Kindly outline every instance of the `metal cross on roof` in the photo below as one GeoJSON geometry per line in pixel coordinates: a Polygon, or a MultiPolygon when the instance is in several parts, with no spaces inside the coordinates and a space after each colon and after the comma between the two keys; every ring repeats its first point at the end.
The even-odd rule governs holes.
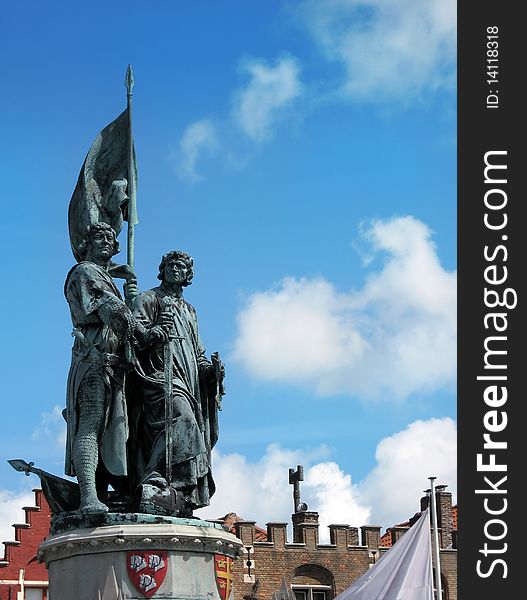
{"type": "Polygon", "coordinates": [[[293,485],[293,490],[294,512],[301,512],[306,511],[308,507],[306,503],[300,501],[300,481],[304,481],[303,466],[301,465],[297,465],[297,470],[290,468],[289,471],[289,484],[293,485]]]}

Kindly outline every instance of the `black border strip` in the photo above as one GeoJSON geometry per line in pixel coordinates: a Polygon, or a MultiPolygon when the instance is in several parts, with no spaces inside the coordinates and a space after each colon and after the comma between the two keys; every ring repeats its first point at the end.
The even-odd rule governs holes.
{"type": "Polygon", "coordinates": [[[527,456],[522,440],[523,423],[520,414],[525,398],[523,374],[527,374],[527,353],[525,349],[525,298],[527,224],[520,218],[527,201],[523,180],[527,171],[522,136],[527,135],[520,88],[527,72],[526,53],[523,43],[527,36],[519,14],[521,3],[481,0],[477,2],[458,2],[458,407],[459,444],[458,449],[459,534],[458,539],[458,597],[462,600],[477,599],[514,598],[522,595],[524,569],[520,568],[524,550],[520,540],[525,526],[518,513],[521,505],[520,483],[526,474],[514,462],[521,464],[527,456]],[[498,429],[508,420],[503,430],[490,433],[492,440],[506,442],[507,449],[484,449],[485,419],[488,427],[498,429]],[[485,154],[493,150],[507,153],[486,155],[488,162],[508,165],[506,169],[487,171],[488,179],[507,179],[507,183],[485,182],[485,154]],[[482,454],[482,463],[489,464],[494,453],[497,465],[506,465],[507,471],[477,471],[477,454],[482,454]],[[485,303],[485,288],[494,291],[511,306],[517,293],[517,307],[488,307],[495,295],[489,294],[485,303]],[[505,350],[506,354],[488,354],[488,365],[503,364],[505,368],[485,368],[485,345],[496,350],[505,350]],[[491,189],[500,190],[487,195],[487,202],[496,205],[506,196],[506,204],[501,210],[485,207],[485,194],[491,189]],[[478,490],[491,489],[484,476],[494,483],[500,493],[474,493],[478,490]],[[485,225],[485,212],[489,223],[501,225],[506,214],[507,224],[495,231],[485,225]],[[500,284],[485,282],[485,269],[494,266],[486,272],[488,279],[501,280],[507,268],[507,280],[500,284]],[[489,318],[485,329],[485,314],[503,312],[506,318],[489,318]],[[477,380],[481,376],[506,375],[506,380],[477,380]],[[489,395],[487,404],[483,393],[496,384],[498,395],[489,395]],[[499,407],[503,387],[507,388],[507,400],[499,407]],[[498,55],[487,51],[495,48],[493,41],[498,41],[498,55]],[[495,326],[506,324],[506,330],[497,333],[495,326]],[[489,510],[504,510],[503,514],[490,515],[489,510]],[[507,339],[488,339],[500,335],[507,339]],[[504,475],[507,481],[497,485],[504,475]]]}

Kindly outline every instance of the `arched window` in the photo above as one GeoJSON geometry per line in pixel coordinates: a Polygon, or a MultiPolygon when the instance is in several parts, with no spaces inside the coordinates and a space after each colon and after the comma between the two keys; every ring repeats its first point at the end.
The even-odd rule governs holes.
{"type": "Polygon", "coordinates": [[[316,564],[306,564],[295,569],[294,576],[292,583],[292,590],[296,600],[333,600],[334,596],[334,578],[331,572],[326,568],[316,564]]]}

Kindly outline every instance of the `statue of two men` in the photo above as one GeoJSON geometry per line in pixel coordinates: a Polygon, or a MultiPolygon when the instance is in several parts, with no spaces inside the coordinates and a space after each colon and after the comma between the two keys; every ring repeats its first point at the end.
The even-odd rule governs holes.
{"type": "MultiPolygon", "coordinates": [[[[222,365],[208,360],[199,335],[195,310],[182,296],[183,288],[192,282],[193,262],[189,255],[176,251],[164,255],[159,268],[160,286],[127,299],[130,308],[123,299],[110,274],[112,256],[119,251],[115,233],[106,223],[96,223],[87,228],[81,246],[81,261],[70,270],[65,285],[65,294],[70,307],[75,337],[67,389],[67,429],[66,474],[78,476],[81,498],[80,511],[86,514],[107,513],[106,496],[109,483],[121,498],[143,498],[145,488],[152,497],[166,495],[169,489],[178,496],[179,514],[190,515],[193,509],[208,505],[215,488],[211,473],[211,451],[218,438],[217,409],[223,374],[222,365]]],[[[126,288],[131,296],[136,292],[133,279],[126,288]]],[[[130,505],[141,511],[140,499],[130,505]]]]}

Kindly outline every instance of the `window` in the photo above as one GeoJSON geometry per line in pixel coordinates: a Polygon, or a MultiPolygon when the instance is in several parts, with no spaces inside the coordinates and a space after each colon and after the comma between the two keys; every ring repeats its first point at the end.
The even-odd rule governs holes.
{"type": "Polygon", "coordinates": [[[296,600],[328,600],[327,589],[323,589],[327,586],[293,586],[293,592],[296,600]]]}
{"type": "Polygon", "coordinates": [[[38,588],[26,587],[25,590],[24,600],[42,600],[46,598],[45,591],[46,593],[46,589],[38,588]]]}
{"type": "Polygon", "coordinates": [[[295,600],[333,600],[334,596],[334,578],[331,572],[321,565],[309,563],[311,564],[303,564],[295,568],[293,580],[291,583],[291,587],[295,600]]]}

